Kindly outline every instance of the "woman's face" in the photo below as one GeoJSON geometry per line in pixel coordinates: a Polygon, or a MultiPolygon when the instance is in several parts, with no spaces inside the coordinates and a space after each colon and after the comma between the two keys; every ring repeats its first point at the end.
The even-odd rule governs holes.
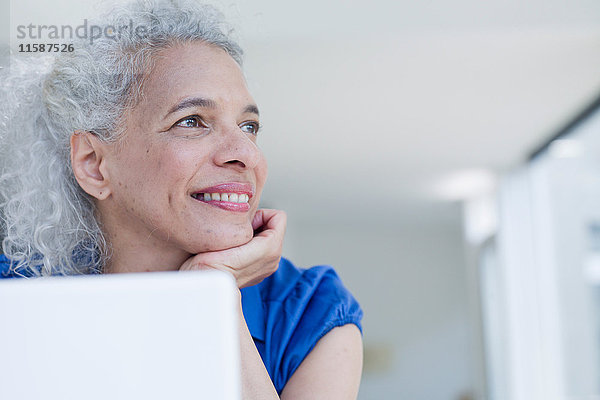
{"type": "Polygon", "coordinates": [[[258,110],[249,92],[238,64],[222,49],[199,42],[189,44],[180,44],[161,51],[157,55],[155,65],[144,81],[142,100],[125,114],[125,133],[121,142],[112,148],[107,157],[106,167],[111,180],[111,202],[108,219],[117,227],[112,229],[110,240],[135,240],[178,249],[191,254],[234,247],[248,242],[253,236],[252,222],[267,175],[266,161],[256,144],[258,129],[258,110]]]}

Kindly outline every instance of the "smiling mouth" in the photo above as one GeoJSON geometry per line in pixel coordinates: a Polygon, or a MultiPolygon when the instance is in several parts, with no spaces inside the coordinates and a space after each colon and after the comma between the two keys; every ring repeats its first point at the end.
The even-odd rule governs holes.
{"type": "Polygon", "coordinates": [[[242,212],[248,212],[251,208],[249,203],[255,193],[253,185],[249,183],[227,182],[211,186],[198,189],[191,194],[192,198],[203,204],[219,208],[227,211],[242,212]]]}
{"type": "Polygon", "coordinates": [[[251,196],[245,193],[211,193],[195,193],[190,196],[199,202],[207,205],[216,207],[223,210],[244,213],[250,210],[249,200],[251,196]]]}
{"type": "Polygon", "coordinates": [[[191,195],[194,199],[205,202],[225,202],[237,204],[248,204],[249,200],[249,194],[227,193],[195,193],[191,195]]]}

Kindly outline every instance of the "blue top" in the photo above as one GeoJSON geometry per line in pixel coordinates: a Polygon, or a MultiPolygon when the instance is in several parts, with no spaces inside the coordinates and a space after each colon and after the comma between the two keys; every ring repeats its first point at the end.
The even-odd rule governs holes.
{"type": "MultiPolygon", "coordinates": [[[[332,267],[328,266],[316,266],[309,269],[299,269],[286,259],[282,258],[276,272],[257,285],[241,289],[243,313],[252,337],[276,389],[279,394],[291,376],[320,339],[333,328],[350,323],[357,325],[362,332],[361,320],[363,313],[358,303],[345,287],[332,267]]],[[[18,277],[9,270],[10,262],[4,255],[0,254],[0,279],[18,277]]]]}

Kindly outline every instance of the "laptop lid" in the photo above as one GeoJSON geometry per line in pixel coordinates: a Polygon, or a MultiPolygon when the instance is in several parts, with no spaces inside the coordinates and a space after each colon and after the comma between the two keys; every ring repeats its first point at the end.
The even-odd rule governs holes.
{"type": "Polygon", "coordinates": [[[241,392],[239,350],[235,287],[233,279],[225,273],[211,272],[168,272],[26,279],[6,279],[0,281],[0,399],[25,400],[176,399],[213,399],[238,400],[241,392]]]}

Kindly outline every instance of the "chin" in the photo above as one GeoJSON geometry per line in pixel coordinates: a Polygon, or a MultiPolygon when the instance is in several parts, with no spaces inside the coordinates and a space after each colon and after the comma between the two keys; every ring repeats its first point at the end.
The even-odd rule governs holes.
{"type": "Polygon", "coordinates": [[[224,226],[214,229],[206,230],[206,236],[202,238],[202,242],[192,244],[189,252],[192,254],[196,254],[204,252],[225,250],[235,247],[241,246],[248,243],[253,238],[254,234],[251,224],[249,223],[244,226],[224,226]]]}

